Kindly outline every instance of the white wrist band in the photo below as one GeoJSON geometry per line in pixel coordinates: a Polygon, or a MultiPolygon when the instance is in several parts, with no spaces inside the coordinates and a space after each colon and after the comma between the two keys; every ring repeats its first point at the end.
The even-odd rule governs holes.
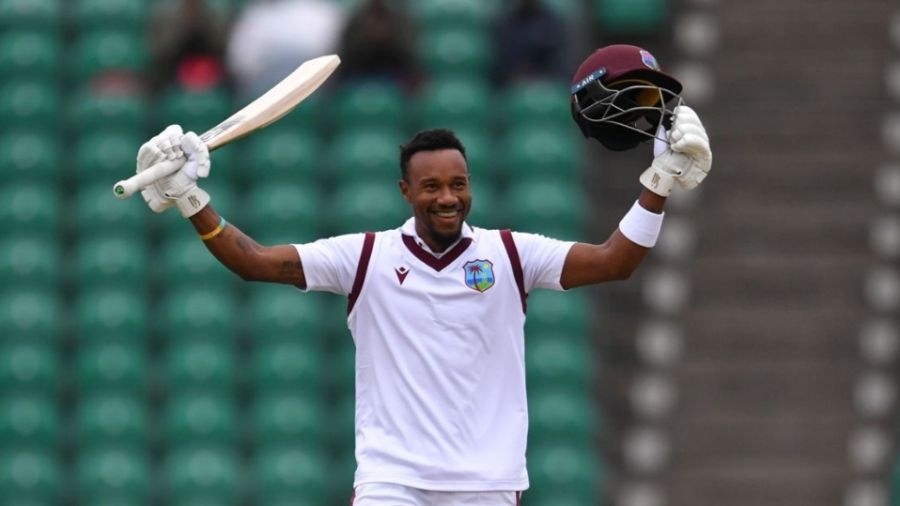
{"type": "Polygon", "coordinates": [[[624,236],[633,242],[643,247],[652,248],[656,244],[661,228],[665,213],[656,214],[645,209],[636,201],[619,223],[619,229],[624,236]]]}

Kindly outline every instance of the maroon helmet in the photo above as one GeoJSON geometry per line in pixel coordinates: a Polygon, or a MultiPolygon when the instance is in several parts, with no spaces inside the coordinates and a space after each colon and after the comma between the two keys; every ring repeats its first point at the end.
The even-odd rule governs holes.
{"type": "Polygon", "coordinates": [[[580,65],[572,79],[570,103],[572,116],[585,136],[596,139],[609,149],[619,151],[630,149],[642,142],[654,138],[661,124],[669,128],[672,113],[667,104],[680,102],[681,82],[661,71],[654,55],[638,46],[619,44],[604,47],[595,51],[580,65]]]}

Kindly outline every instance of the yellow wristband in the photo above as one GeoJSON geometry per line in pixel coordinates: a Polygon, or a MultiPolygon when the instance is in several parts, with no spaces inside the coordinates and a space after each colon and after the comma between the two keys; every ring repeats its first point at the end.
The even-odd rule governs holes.
{"type": "Polygon", "coordinates": [[[210,240],[220,234],[224,229],[227,224],[226,220],[222,217],[217,227],[213,230],[205,234],[200,235],[200,239],[204,241],[210,240]]]}

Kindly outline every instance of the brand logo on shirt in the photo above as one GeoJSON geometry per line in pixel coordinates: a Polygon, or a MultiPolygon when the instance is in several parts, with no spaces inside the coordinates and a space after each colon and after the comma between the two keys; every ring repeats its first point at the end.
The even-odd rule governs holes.
{"type": "Polygon", "coordinates": [[[402,267],[394,268],[394,269],[398,279],[399,283],[402,285],[410,271],[404,266],[400,266],[402,267]]]}
{"type": "Polygon", "coordinates": [[[495,281],[492,262],[488,260],[476,260],[465,263],[463,267],[465,274],[465,285],[479,292],[484,292],[493,286],[495,281]]]}

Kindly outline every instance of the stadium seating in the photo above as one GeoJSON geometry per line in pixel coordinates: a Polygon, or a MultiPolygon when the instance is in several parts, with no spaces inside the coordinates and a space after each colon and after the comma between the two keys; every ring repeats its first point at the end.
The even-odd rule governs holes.
{"type": "Polygon", "coordinates": [[[200,283],[204,286],[221,288],[226,290],[233,287],[240,282],[240,278],[221,264],[206,248],[200,239],[193,233],[193,227],[188,223],[180,223],[180,217],[174,216],[175,211],[169,211],[174,215],[164,217],[179,225],[183,235],[167,237],[157,253],[160,260],[158,268],[159,280],[171,291],[183,287],[200,283]]]}
{"type": "Polygon", "coordinates": [[[33,79],[51,82],[55,82],[59,77],[61,45],[59,38],[55,35],[39,31],[14,30],[4,31],[0,39],[0,82],[18,78],[33,79]]]}
{"type": "Polygon", "coordinates": [[[59,192],[52,186],[33,183],[16,183],[6,182],[0,189],[0,220],[4,225],[6,234],[30,234],[48,237],[58,237],[60,230],[60,205],[59,192]]]}
{"type": "Polygon", "coordinates": [[[76,374],[77,386],[85,394],[94,392],[117,393],[124,395],[140,396],[145,395],[148,383],[148,357],[143,348],[135,345],[119,343],[100,343],[81,347],[78,353],[76,374]]]}
{"type": "Polygon", "coordinates": [[[502,97],[500,101],[504,111],[504,118],[508,125],[515,128],[537,126],[560,131],[570,136],[579,132],[573,122],[569,110],[569,95],[567,83],[548,80],[536,80],[517,82],[513,83],[502,92],[502,97]]]}
{"type": "Polygon", "coordinates": [[[491,126],[493,112],[492,105],[492,93],[484,78],[445,77],[433,80],[426,85],[420,94],[416,108],[418,112],[417,122],[419,129],[432,128],[450,128],[455,130],[463,128],[482,129],[491,126]]]}
{"type": "Polygon", "coordinates": [[[107,286],[126,286],[147,289],[148,268],[149,260],[145,244],[141,241],[114,236],[79,241],[75,248],[73,268],[71,274],[76,286],[83,288],[95,288],[107,286]]]}
{"type": "Polygon", "coordinates": [[[289,498],[298,502],[303,501],[309,504],[323,504],[328,474],[325,462],[320,452],[296,445],[263,447],[254,457],[252,465],[252,475],[256,488],[255,492],[258,500],[268,502],[277,500],[283,501],[289,498]]]}
{"type": "Polygon", "coordinates": [[[68,76],[73,82],[84,83],[90,79],[106,72],[122,72],[140,75],[144,72],[148,64],[149,57],[147,48],[143,41],[143,33],[131,31],[125,27],[117,26],[112,28],[85,32],[79,35],[74,44],[72,57],[68,64],[68,76]]]}
{"type": "Polygon", "coordinates": [[[594,12],[598,23],[603,32],[610,35],[628,34],[633,35],[641,34],[652,35],[657,34],[664,26],[668,17],[668,8],[669,2],[665,0],[593,0],[594,6],[594,12]]]}
{"type": "Polygon", "coordinates": [[[387,82],[353,82],[343,87],[331,100],[334,105],[335,123],[343,128],[358,129],[366,130],[371,129],[404,130],[406,125],[406,99],[404,91],[397,85],[387,82]]]}
{"type": "Polygon", "coordinates": [[[278,447],[296,445],[312,448],[323,448],[325,443],[324,437],[329,423],[322,403],[317,396],[304,393],[310,387],[306,387],[293,393],[266,393],[266,389],[260,389],[251,414],[251,433],[258,447],[278,447]]]}
{"type": "Polygon", "coordinates": [[[502,163],[508,177],[520,181],[526,178],[537,178],[552,179],[564,182],[579,182],[581,158],[578,149],[578,140],[571,131],[560,128],[550,128],[548,124],[533,124],[528,126],[510,128],[507,132],[501,152],[506,154],[502,163]]]}
{"type": "Polygon", "coordinates": [[[81,182],[102,182],[111,187],[112,183],[133,173],[137,151],[136,146],[140,146],[144,139],[141,131],[117,131],[89,133],[79,135],[74,145],[74,172],[71,176],[78,177],[81,182]]]}
{"type": "Polygon", "coordinates": [[[229,348],[225,342],[208,341],[189,341],[183,342],[171,341],[163,359],[164,378],[162,383],[167,385],[166,390],[170,392],[179,391],[198,391],[228,393],[234,388],[237,378],[237,371],[236,358],[234,351],[229,348]]]}
{"type": "Polygon", "coordinates": [[[109,446],[124,448],[128,447],[138,449],[144,448],[149,439],[149,411],[143,403],[142,397],[124,393],[107,393],[88,391],[79,398],[74,421],[77,442],[80,448],[95,448],[109,446]]]}
{"type": "Polygon", "coordinates": [[[536,319],[544,321],[530,324],[527,341],[526,368],[530,385],[549,385],[588,391],[591,387],[594,360],[587,340],[582,334],[567,332],[564,328],[553,331],[544,330],[543,332],[533,330],[534,325],[547,327],[548,312],[546,308],[537,309],[531,303],[529,318],[530,322],[536,310],[539,314],[536,319]],[[544,314],[540,315],[541,309],[545,310],[544,314]]]}
{"type": "Polygon", "coordinates": [[[292,242],[296,243],[314,240],[320,236],[319,226],[322,201],[319,193],[315,188],[301,182],[294,184],[281,180],[274,180],[256,185],[245,195],[244,217],[247,225],[247,230],[260,243],[281,243],[292,242]]]}
{"type": "Polygon", "coordinates": [[[505,204],[512,226],[521,231],[538,233],[561,239],[576,240],[581,237],[585,212],[582,192],[575,181],[566,182],[558,178],[547,177],[541,178],[534,177],[512,183],[505,198],[505,204]]]}
{"type": "Polygon", "coordinates": [[[59,91],[53,83],[38,79],[25,80],[20,78],[0,85],[0,131],[10,131],[14,128],[19,130],[34,129],[52,130],[57,127],[57,116],[61,106],[59,91]]]}
{"type": "Polygon", "coordinates": [[[533,487],[526,493],[528,503],[540,506],[548,506],[560,504],[557,500],[561,495],[573,499],[569,504],[578,504],[582,505],[597,504],[603,478],[602,469],[596,454],[592,451],[590,446],[575,442],[561,443],[537,443],[529,446],[527,455],[529,466],[529,474],[533,487]]]}
{"type": "Polygon", "coordinates": [[[80,344],[119,341],[129,343],[142,343],[146,338],[150,321],[148,315],[147,294],[142,291],[134,291],[124,285],[115,287],[111,286],[86,287],[80,291],[74,306],[74,333],[80,344]]]}
{"type": "Polygon", "coordinates": [[[553,383],[537,384],[532,383],[529,395],[530,439],[545,444],[552,442],[578,444],[588,447],[592,444],[598,427],[597,418],[591,403],[585,401],[585,393],[590,390],[553,387],[547,387],[553,383]]]}
{"type": "Polygon", "coordinates": [[[163,491],[171,504],[179,506],[216,504],[224,506],[235,506],[238,502],[238,491],[241,481],[242,469],[234,448],[227,446],[203,445],[190,445],[181,447],[171,444],[163,466],[163,491]]]}
{"type": "Polygon", "coordinates": [[[431,29],[459,28],[474,27],[485,29],[489,23],[496,10],[496,5],[491,5],[496,2],[483,0],[420,0],[410,5],[413,15],[421,25],[426,26],[431,29]]]}
{"type": "Polygon", "coordinates": [[[258,392],[273,393],[307,392],[313,394],[321,391],[326,380],[323,376],[328,371],[326,361],[327,357],[319,348],[286,341],[284,342],[258,345],[249,367],[249,378],[253,389],[258,392]]]}
{"type": "Polygon", "coordinates": [[[167,293],[157,310],[157,319],[161,324],[161,331],[168,340],[176,342],[181,340],[204,339],[225,339],[236,332],[237,312],[237,302],[233,293],[208,286],[195,285],[175,289],[167,293]]]}
{"type": "MultiPolygon", "coordinates": [[[[144,135],[150,118],[150,106],[146,100],[140,96],[128,93],[99,93],[88,88],[79,92],[75,98],[69,102],[65,117],[68,130],[75,135],[80,135],[89,132],[109,131],[125,133],[130,132],[144,135]]],[[[132,155],[130,166],[134,165],[134,161],[139,144],[130,146],[132,155]]],[[[119,175],[129,173],[125,168],[120,168],[119,175]]],[[[147,138],[143,137],[141,143],[147,138]]]]}
{"type": "Polygon", "coordinates": [[[45,130],[15,130],[4,134],[0,140],[0,175],[3,181],[31,182],[56,185],[62,171],[60,139],[54,134],[45,130]]]}
{"type": "Polygon", "coordinates": [[[529,333],[542,334],[555,333],[574,338],[587,335],[590,311],[587,296],[582,292],[573,292],[563,293],[546,290],[536,290],[529,295],[528,304],[528,317],[525,330],[529,333]]]}
{"type": "MultiPolygon", "coordinates": [[[[92,183],[86,183],[78,186],[70,204],[74,206],[72,212],[66,214],[67,221],[66,228],[78,235],[79,239],[85,239],[91,237],[115,235],[140,240],[146,237],[148,217],[152,214],[148,209],[140,196],[124,201],[117,200],[112,195],[111,187],[114,182],[103,182],[98,180],[92,183]]],[[[3,213],[2,203],[0,203],[0,217],[3,213]]],[[[48,191],[45,187],[41,191],[48,191]]]]}
{"type": "Polygon", "coordinates": [[[419,57],[429,75],[438,78],[443,78],[453,76],[476,77],[488,75],[492,52],[487,32],[476,27],[459,27],[435,29],[422,34],[420,42],[419,57]]]}
{"type": "Polygon", "coordinates": [[[129,501],[146,501],[151,491],[152,483],[150,468],[150,458],[146,451],[116,447],[99,447],[86,449],[79,453],[76,472],[79,496],[81,504],[97,504],[98,500],[110,501],[114,499],[129,501]]]}
{"type": "Polygon", "coordinates": [[[0,286],[9,287],[28,287],[40,289],[55,290],[61,286],[61,250],[56,240],[27,235],[11,235],[0,238],[0,286]]]}
{"type": "Polygon", "coordinates": [[[33,286],[13,286],[5,284],[0,292],[0,342],[14,342],[43,343],[56,346],[63,328],[58,315],[62,313],[64,306],[58,292],[51,289],[44,289],[33,286]]]}
{"type": "Polygon", "coordinates": [[[178,447],[194,444],[224,446],[235,444],[237,436],[237,415],[233,397],[226,394],[199,391],[193,392],[180,392],[178,386],[170,389],[172,396],[166,403],[164,415],[164,436],[168,444],[178,447]]]}
{"type": "Polygon", "coordinates": [[[331,167],[334,172],[333,176],[342,183],[352,182],[356,183],[365,182],[393,182],[399,179],[398,145],[406,139],[397,131],[384,129],[356,131],[350,130],[338,135],[332,142],[330,150],[331,167]]]}
{"type": "MultiPolygon", "coordinates": [[[[397,228],[410,216],[408,205],[402,198],[396,184],[393,179],[388,179],[389,182],[375,183],[361,183],[349,182],[340,187],[331,198],[331,208],[327,214],[331,219],[330,229],[333,234],[354,233],[362,231],[374,231],[397,228]]],[[[396,174],[399,180],[399,167],[396,174]]]]}
{"type": "Polygon", "coordinates": [[[148,8],[150,4],[142,0],[76,0],[72,9],[72,17],[70,21],[81,31],[91,31],[99,29],[129,29],[139,32],[144,29],[148,13],[148,8]]]}
{"type": "Polygon", "coordinates": [[[323,300],[320,294],[302,294],[293,286],[256,286],[250,291],[246,306],[245,315],[247,326],[257,343],[276,342],[291,342],[316,347],[320,346],[325,340],[328,327],[323,316],[328,313],[328,306],[323,300]]]}
{"type": "Polygon", "coordinates": [[[184,131],[203,132],[230,116],[234,108],[231,98],[225,90],[220,88],[204,91],[192,91],[180,88],[171,88],[159,99],[158,108],[158,116],[155,122],[162,129],[165,125],[176,124],[181,125],[184,131]]]}
{"type": "Polygon", "coordinates": [[[54,450],[60,441],[60,419],[54,397],[46,395],[14,394],[0,396],[0,453],[8,452],[15,448],[39,448],[47,450],[54,450]]]}
{"type": "Polygon", "coordinates": [[[63,2],[59,0],[0,0],[0,28],[5,32],[11,29],[34,29],[44,31],[48,33],[55,33],[60,29],[61,9],[63,2]]]}
{"type": "Polygon", "coordinates": [[[61,465],[55,450],[44,450],[20,449],[6,452],[0,452],[0,496],[9,504],[58,504],[62,485],[61,465]]]}
{"type": "Polygon", "coordinates": [[[59,359],[55,349],[48,343],[19,342],[0,345],[0,392],[4,392],[4,396],[8,394],[30,394],[47,396],[49,398],[56,394],[60,383],[60,374],[59,359]]]}
{"type": "MultiPolygon", "coordinates": [[[[264,173],[266,181],[295,182],[313,190],[322,174],[321,152],[324,147],[318,134],[299,128],[290,128],[282,127],[267,131],[265,135],[254,136],[246,140],[245,161],[240,171],[233,172],[234,178],[251,184],[262,179],[264,173]]],[[[218,177],[218,166],[213,161],[212,170],[218,177]]]]}

